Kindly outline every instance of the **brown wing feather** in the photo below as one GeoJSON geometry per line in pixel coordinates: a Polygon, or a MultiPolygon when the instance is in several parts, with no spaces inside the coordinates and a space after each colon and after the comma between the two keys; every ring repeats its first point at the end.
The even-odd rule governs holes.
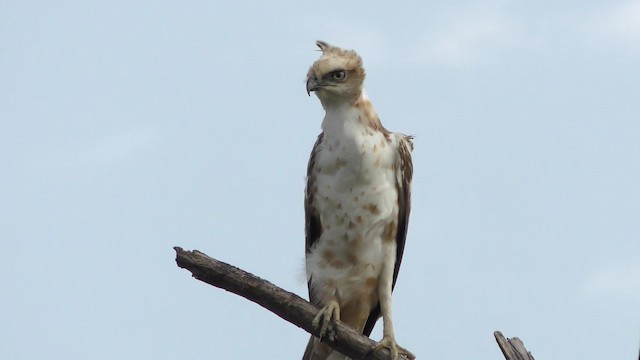
{"type": "MultiPolygon", "coordinates": [[[[399,211],[398,216],[398,224],[396,238],[397,249],[396,252],[396,259],[393,276],[392,289],[395,285],[401,263],[404,250],[410,213],[410,200],[413,169],[411,154],[413,148],[412,137],[406,136],[405,141],[401,141],[398,148],[399,154],[399,169],[401,177],[400,181],[396,184],[398,196],[399,211]]],[[[369,336],[381,314],[379,302],[371,311],[365,325],[363,332],[364,336],[369,336]]]]}
{"type": "MultiPolygon", "coordinates": [[[[316,142],[312,150],[307,170],[307,182],[305,190],[305,200],[304,204],[305,212],[305,254],[308,255],[312,247],[319,240],[322,230],[321,222],[317,210],[314,205],[314,187],[316,178],[314,173],[315,167],[315,161],[316,155],[319,150],[319,146],[323,138],[323,132],[318,137],[316,142]]],[[[309,279],[308,285],[310,302],[314,304],[318,304],[313,293],[312,295],[309,279]]]]}

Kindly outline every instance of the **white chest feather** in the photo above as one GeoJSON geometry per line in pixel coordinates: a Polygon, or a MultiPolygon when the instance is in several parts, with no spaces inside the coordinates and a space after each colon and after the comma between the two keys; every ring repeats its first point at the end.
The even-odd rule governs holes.
{"type": "Polygon", "coordinates": [[[320,217],[322,234],[307,258],[307,273],[314,283],[323,284],[336,281],[337,291],[346,300],[360,296],[363,285],[369,281],[376,283],[385,262],[395,263],[395,235],[398,213],[398,195],[396,187],[397,151],[399,138],[393,133],[384,133],[369,126],[364,122],[358,110],[353,108],[334,113],[328,112],[323,125],[324,135],[316,154],[314,175],[314,204],[320,217]]]}

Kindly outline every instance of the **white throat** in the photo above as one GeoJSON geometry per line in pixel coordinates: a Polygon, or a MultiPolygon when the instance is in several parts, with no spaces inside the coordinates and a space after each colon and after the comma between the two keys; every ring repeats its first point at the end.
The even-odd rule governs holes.
{"type": "MultiPolygon", "coordinates": [[[[344,134],[346,131],[365,126],[366,121],[364,121],[362,111],[348,101],[343,101],[339,102],[333,102],[324,106],[325,114],[321,127],[324,133],[330,136],[337,133],[344,134]]],[[[359,99],[367,101],[368,99],[367,94],[363,88],[359,99]]]]}

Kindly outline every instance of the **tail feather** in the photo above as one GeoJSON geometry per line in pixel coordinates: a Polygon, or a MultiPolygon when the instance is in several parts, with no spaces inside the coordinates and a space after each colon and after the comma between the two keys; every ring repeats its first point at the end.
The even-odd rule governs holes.
{"type": "Polygon", "coordinates": [[[349,360],[346,356],[334,350],[327,345],[319,341],[319,339],[311,335],[303,356],[301,360],[349,360]]]}
{"type": "Polygon", "coordinates": [[[303,356],[302,359],[303,360],[312,360],[313,351],[314,347],[314,336],[311,336],[309,340],[303,356]]]}

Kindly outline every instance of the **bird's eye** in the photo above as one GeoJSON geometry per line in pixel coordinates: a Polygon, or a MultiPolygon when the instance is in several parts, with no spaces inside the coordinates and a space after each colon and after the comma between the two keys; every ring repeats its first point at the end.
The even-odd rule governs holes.
{"type": "Polygon", "coordinates": [[[346,76],[346,75],[345,71],[341,70],[340,70],[332,73],[332,78],[336,80],[344,80],[346,76]]]}

